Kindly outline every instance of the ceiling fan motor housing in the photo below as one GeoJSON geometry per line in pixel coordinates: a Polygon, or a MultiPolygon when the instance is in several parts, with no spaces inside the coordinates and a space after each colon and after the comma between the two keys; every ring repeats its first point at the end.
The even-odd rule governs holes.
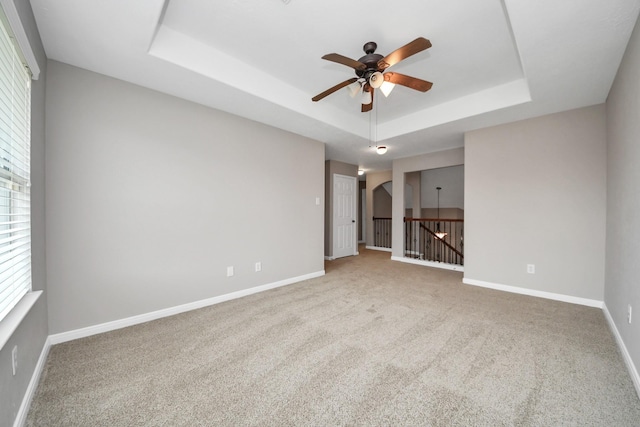
{"type": "Polygon", "coordinates": [[[371,75],[377,71],[378,71],[378,62],[384,58],[382,55],[374,53],[377,48],[377,44],[374,42],[368,42],[362,47],[366,55],[360,58],[358,61],[366,65],[366,70],[356,70],[356,75],[361,78],[364,78],[368,81],[371,75]]]}

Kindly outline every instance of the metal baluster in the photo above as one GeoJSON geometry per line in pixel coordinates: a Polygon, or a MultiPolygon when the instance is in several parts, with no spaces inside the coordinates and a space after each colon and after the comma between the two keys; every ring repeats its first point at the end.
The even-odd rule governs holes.
{"type": "Polygon", "coordinates": [[[374,241],[373,243],[377,248],[378,244],[378,222],[377,222],[375,217],[373,217],[374,231],[374,241]]]}
{"type": "Polygon", "coordinates": [[[407,255],[408,239],[408,225],[405,218],[403,221],[404,221],[404,229],[405,233],[404,240],[404,257],[408,256],[407,255]]]}
{"type": "Polygon", "coordinates": [[[386,235],[387,227],[386,220],[382,220],[381,227],[382,225],[382,233],[381,246],[383,247],[387,247],[386,235]]]}
{"type": "Polygon", "coordinates": [[[390,230],[391,232],[391,220],[386,220],[387,226],[386,234],[387,244],[386,248],[391,248],[391,235],[390,230]]]}

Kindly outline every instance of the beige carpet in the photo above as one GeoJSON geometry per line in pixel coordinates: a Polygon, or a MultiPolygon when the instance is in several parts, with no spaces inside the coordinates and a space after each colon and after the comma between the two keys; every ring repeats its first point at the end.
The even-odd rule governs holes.
{"type": "Polygon", "coordinates": [[[640,402],[600,309],[487,290],[460,284],[463,274],[390,261],[388,253],[363,250],[360,256],[326,262],[326,276],[195,311],[88,338],[53,346],[28,416],[28,426],[227,426],[257,425],[282,426],[385,425],[436,426],[640,426],[640,402]]]}

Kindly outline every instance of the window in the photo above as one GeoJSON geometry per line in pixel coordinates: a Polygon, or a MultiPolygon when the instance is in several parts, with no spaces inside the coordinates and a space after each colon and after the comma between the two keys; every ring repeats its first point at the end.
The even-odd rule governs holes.
{"type": "Polygon", "coordinates": [[[31,76],[19,49],[16,45],[5,16],[0,10],[0,321],[4,318],[26,293],[31,290],[31,242],[30,219],[30,89],[31,76]]]}

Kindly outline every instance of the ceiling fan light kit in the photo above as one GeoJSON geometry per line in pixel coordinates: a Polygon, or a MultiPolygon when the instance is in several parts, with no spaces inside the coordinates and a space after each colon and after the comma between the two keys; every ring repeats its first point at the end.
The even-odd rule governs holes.
{"type": "Polygon", "coordinates": [[[378,71],[375,72],[370,75],[369,79],[369,83],[372,88],[376,89],[381,87],[384,82],[384,78],[382,73],[378,71]]]}
{"type": "Polygon", "coordinates": [[[362,95],[362,99],[361,101],[363,105],[372,103],[372,93],[368,91],[363,91],[362,95]]]}
{"type": "Polygon", "coordinates": [[[355,98],[356,95],[361,91],[362,87],[362,84],[359,80],[355,82],[348,85],[347,88],[351,97],[351,98],[355,98]]]}
{"type": "Polygon", "coordinates": [[[318,101],[342,88],[347,86],[353,98],[361,88],[363,93],[361,112],[371,111],[373,107],[374,89],[380,89],[386,97],[397,84],[419,91],[425,92],[431,89],[432,83],[424,80],[394,72],[384,72],[390,67],[405,59],[431,47],[431,42],[423,37],[419,37],[413,41],[385,56],[375,53],[378,45],[374,42],[368,42],[362,47],[366,55],[357,60],[352,59],[336,53],[331,53],[323,56],[322,59],[338,63],[353,68],[357,77],[346,80],[319,94],[312,98],[314,102],[318,101]]]}
{"type": "Polygon", "coordinates": [[[381,91],[385,97],[388,97],[391,92],[395,86],[395,84],[387,81],[385,81],[381,84],[380,89],[381,91]]]}
{"type": "Polygon", "coordinates": [[[384,155],[387,151],[387,147],[382,145],[378,146],[377,145],[376,150],[377,154],[382,155],[384,155]]]}

